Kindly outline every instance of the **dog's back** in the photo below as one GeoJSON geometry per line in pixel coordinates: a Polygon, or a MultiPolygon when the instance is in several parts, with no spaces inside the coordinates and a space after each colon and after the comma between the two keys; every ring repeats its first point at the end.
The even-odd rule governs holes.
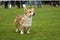
{"type": "Polygon", "coordinates": [[[15,25],[19,24],[19,23],[22,19],[23,15],[20,15],[16,16],[16,17],[14,21],[15,25]]]}

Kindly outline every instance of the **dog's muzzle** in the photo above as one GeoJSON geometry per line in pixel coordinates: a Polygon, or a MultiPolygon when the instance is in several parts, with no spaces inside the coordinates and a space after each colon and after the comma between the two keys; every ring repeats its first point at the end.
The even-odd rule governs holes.
{"type": "Polygon", "coordinates": [[[35,14],[36,13],[33,13],[33,17],[35,14]]]}

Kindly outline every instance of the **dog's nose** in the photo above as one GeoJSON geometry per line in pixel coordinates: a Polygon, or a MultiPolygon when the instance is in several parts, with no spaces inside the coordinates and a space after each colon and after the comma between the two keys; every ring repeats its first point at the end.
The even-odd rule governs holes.
{"type": "Polygon", "coordinates": [[[33,17],[35,14],[36,13],[33,13],[33,17]]]}

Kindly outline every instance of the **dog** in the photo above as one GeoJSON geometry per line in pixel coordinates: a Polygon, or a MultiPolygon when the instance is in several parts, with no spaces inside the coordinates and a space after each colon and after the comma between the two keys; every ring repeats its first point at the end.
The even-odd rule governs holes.
{"type": "Polygon", "coordinates": [[[20,31],[20,34],[24,34],[24,28],[26,28],[28,34],[29,32],[30,34],[30,31],[32,23],[32,16],[34,16],[35,15],[34,10],[34,8],[28,9],[27,8],[25,4],[23,4],[24,13],[25,14],[16,16],[15,21],[14,19],[14,23],[16,27],[16,32],[20,31]]]}

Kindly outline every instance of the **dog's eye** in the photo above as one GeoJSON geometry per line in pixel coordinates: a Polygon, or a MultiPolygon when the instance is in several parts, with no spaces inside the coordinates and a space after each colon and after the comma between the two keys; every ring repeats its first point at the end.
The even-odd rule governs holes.
{"type": "Polygon", "coordinates": [[[32,11],[29,11],[30,14],[32,11]]]}

